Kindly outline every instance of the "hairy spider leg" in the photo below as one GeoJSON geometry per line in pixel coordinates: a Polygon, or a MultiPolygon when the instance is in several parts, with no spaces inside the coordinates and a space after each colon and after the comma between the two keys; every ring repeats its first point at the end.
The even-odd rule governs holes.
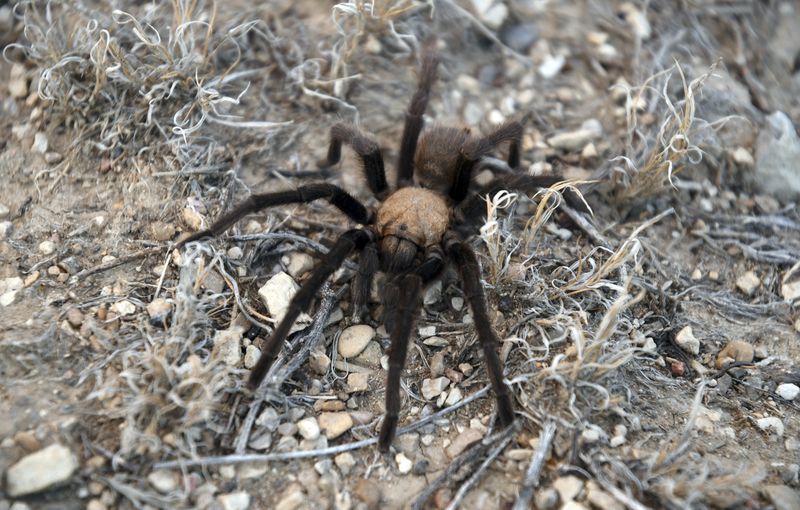
{"type": "Polygon", "coordinates": [[[291,300],[284,316],[264,346],[261,356],[251,372],[248,383],[251,388],[257,388],[267,373],[277,357],[283,344],[299,314],[308,309],[317,291],[334,271],[341,267],[345,259],[354,251],[360,251],[373,239],[371,234],[366,230],[360,229],[354,229],[346,232],[340,237],[325,257],[321,261],[291,300]]]}
{"type": "Polygon", "coordinates": [[[391,345],[389,356],[389,371],[385,391],[385,404],[386,412],[379,436],[379,449],[383,452],[388,451],[396,432],[400,407],[400,376],[405,365],[408,345],[415,320],[420,310],[420,296],[423,286],[438,276],[444,268],[443,251],[438,247],[432,247],[426,254],[425,260],[412,272],[401,276],[399,284],[392,283],[395,300],[386,303],[396,307],[393,314],[386,312],[387,318],[392,316],[393,327],[390,331],[391,345]]]}
{"type": "Polygon", "coordinates": [[[482,157],[486,155],[498,145],[506,141],[511,142],[511,148],[509,152],[509,165],[513,168],[519,165],[519,146],[523,130],[523,124],[517,120],[503,123],[487,135],[466,143],[459,154],[456,173],[449,195],[454,202],[459,203],[465,199],[468,193],[474,167],[482,157]]]}
{"type": "Polygon", "coordinates": [[[431,89],[436,78],[439,59],[435,51],[435,41],[431,40],[424,45],[421,67],[419,73],[417,89],[412,97],[406,114],[404,128],[401,141],[397,171],[397,188],[413,185],[414,161],[418,139],[424,124],[423,116],[428,105],[431,89]]]}
{"type": "Polygon", "coordinates": [[[471,308],[479,342],[482,348],[489,378],[496,397],[498,421],[502,427],[510,425],[514,420],[514,408],[509,388],[503,380],[503,364],[497,353],[499,341],[489,318],[487,300],[480,279],[480,265],[474,251],[467,242],[452,239],[447,242],[446,250],[459,269],[462,279],[461,284],[471,308]]]}
{"type": "Polygon", "coordinates": [[[385,173],[384,162],[378,143],[370,137],[351,125],[340,123],[331,126],[330,135],[330,142],[327,157],[316,164],[321,168],[327,168],[338,163],[341,158],[341,148],[343,143],[349,145],[361,160],[368,185],[373,194],[379,198],[383,198],[388,189],[385,173]]]}
{"type": "Polygon", "coordinates": [[[199,239],[212,236],[218,236],[247,214],[260,211],[268,207],[293,203],[307,203],[320,199],[325,199],[354,221],[361,224],[368,224],[372,222],[372,216],[364,205],[338,186],[325,183],[317,183],[299,187],[295,190],[291,190],[259,194],[254,194],[213,223],[208,229],[196,232],[178,243],[178,247],[199,239]]]}
{"type": "Polygon", "coordinates": [[[353,303],[353,317],[360,321],[364,313],[368,300],[374,276],[379,267],[379,258],[377,246],[369,243],[359,255],[359,265],[351,286],[351,295],[353,303]]]}

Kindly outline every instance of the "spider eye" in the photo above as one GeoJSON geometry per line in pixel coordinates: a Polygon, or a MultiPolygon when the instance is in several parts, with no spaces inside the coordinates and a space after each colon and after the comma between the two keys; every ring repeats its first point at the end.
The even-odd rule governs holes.
{"type": "Polygon", "coordinates": [[[408,230],[408,228],[406,224],[402,224],[400,225],[399,226],[399,230],[404,231],[408,230]]]}

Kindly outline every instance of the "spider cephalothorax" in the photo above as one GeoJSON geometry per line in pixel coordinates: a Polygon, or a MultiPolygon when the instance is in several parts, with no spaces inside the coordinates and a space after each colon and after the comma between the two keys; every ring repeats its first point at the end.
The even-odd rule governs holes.
{"type": "Polygon", "coordinates": [[[512,393],[503,379],[503,365],[496,351],[498,340],[490,321],[477,257],[467,239],[485,213],[483,196],[511,187],[525,191],[552,185],[561,179],[555,176],[532,176],[513,172],[519,166],[519,147],[523,127],[520,121],[508,121],[484,136],[474,135],[467,129],[436,126],[422,133],[423,118],[439,61],[428,44],[425,50],[417,88],[406,115],[397,168],[397,181],[394,191],[388,187],[381,150],[376,142],[353,126],[338,123],[332,127],[327,157],[319,163],[321,167],[329,167],[339,162],[342,143],[349,145],[361,160],[369,189],[382,203],[373,212],[339,187],[328,183],[309,184],[293,190],[252,195],[205,230],[189,236],[181,244],[222,233],[245,215],[271,206],[325,199],[360,226],[343,233],[293,298],[285,315],[265,344],[262,355],[250,376],[250,387],[258,386],[275,360],[297,317],[310,306],[316,292],[333,272],[354,252],[359,255],[359,266],[352,284],[353,306],[357,311],[365,307],[374,274],[380,269],[386,274],[383,289],[384,321],[391,337],[391,345],[386,393],[386,414],[379,437],[379,449],[387,451],[395,434],[400,406],[400,378],[414,321],[421,305],[421,293],[424,286],[440,275],[448,260],[453,261],[461,276],[461,283],[470,307],[497,402],[498,422],[505,427],[514,420],[512,393]],[[503,142],[509,142],[506,173],[476,193],[469,194],[473,172],[488,161],[490,152],[503,142]]]}

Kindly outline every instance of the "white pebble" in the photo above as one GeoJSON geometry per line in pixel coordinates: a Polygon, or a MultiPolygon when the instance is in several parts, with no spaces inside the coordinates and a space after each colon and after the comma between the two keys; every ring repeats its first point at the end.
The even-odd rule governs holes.
{"type": "Polygon", "coordinates": [[[41,242],[38,246],[38,251],[44,255],[50,255],[55,252],[55,243],[51,241],[47,240],[41,242]]]}
{"type": "Polygon", "coordinates": [[[398,453],[395,457],[398,466],[398,470],[400,474],[406,474],[410,472],[413,466],[412,461],[406,457],[403,453],[398,453]]]}
{"type": "Polygon", "coordinates": [[[800,389],[797,385],[790,383],[785,383],[778,386],[775,392],[782,398],[789,401],[794,400],[800,393],[800,389]]]}
{"type": "Polygon", "coordinates": [[[304,439],[312,440],[316,440],[320,435],[320,428],[316,418],[312,417],[308,417],[301,420],[297,423],[297,427],[300,434],[304,439]]]}
{"type": "Polygon", "coordinates": [[[680,330],[675,339],[676,343],[686,352],[695,355],[699,354],[700,344],[699,340],[694,335],[691,326],[686,326],[680,330]]]}
{"type": "Polygon", "coordinates": [[[765,417],[757,420],[757,426],[762,430],[767,432],[771,432],[778,436],[783,436],[784,432],[784,426],[780,418],[774,417],[765,417]]]}

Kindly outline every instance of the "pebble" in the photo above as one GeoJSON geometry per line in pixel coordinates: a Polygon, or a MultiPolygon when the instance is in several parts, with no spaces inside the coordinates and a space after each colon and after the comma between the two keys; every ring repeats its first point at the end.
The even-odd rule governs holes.
{"type": "Polygon", "coordinates": [[[424,292],[423,297],[423,305],[428,306],[434,304],[440,301],[442,293],[442,280],[438,280],[427,287],[424,292]]]}
{"type": "Polygon", "coordinates": [[[539,31],[536,23],[521,23],[512,25],[504,29],[500,35],[501,40],[509,47],[520,53],[527,53],[532,46],[539,38],[539,31]]]}
{"type": "Polygon", "coordinates": [[[62,161],[63,157],[60,153],[50,151],[52,152],[47,152],[44,157],[46,163],[51,164],[56,164],[62,161]]]}
{"type": "Polygon", "coordinates": [[[349,475],[356,463],[354,456],[349,452],[345,452],[334,457],[334,462],[340,470],[344,476],[349,475]]]}
{"type": "Polygon", "coordinates": [[[136,311],[136,306],[131,302],[127,300],[122,300],[115,303],[111,306],[111,310],[117,313],[118,315],[123,316],[133,315],[136,311]]]}
{"type": "Polygon", "coordinates": [[[640,10],[631,2],[625,2],[619,6],[619,10],[637,38],[643,41],[649,39],[652,33],[652,29],[645,14],[640,10]]]}
{"type": "Polygon", "coordinates": [[[298,428],[296,424],[289,422],[284,422],[279,425],[277,429],[278,434],[285,436],[293,436],[298,432],[298,428]]]}
{"type": "Polygon", "coordinates": [[[465,303],[463,298],[458,296],[451,298],[451,304],[452,308],[456,311],[460,311],[463,309],[464,303],[465,303]]]}
{"type": "Polygon", "coordinates": [[[70,325],[75,328],[79,328],[82,324],[85,317],[78,307],[70,307],[66,312],[66,318],[70,325]]]}
{"type": "Polygon", "coordinates": [[[473,428],[467,428],[457,436],[445,450],[446,453],[451,459],[456,457],[469,447],[471,445],[479,441],[483,438],[483,433],[480,431],[473,428]]]}
{"type": "Polygon", "coordinates": [[[432,400],[442,394],[442,392],[446,389],[450,382],[448,378],[444,377],[437,377],[439,378],[431,379],[427,378],[423,380],[421,392],[424,397],[428,400],[432,400]]]}
{"type": "Polygon", "coordinates": [[[287,261],[285,265],[287,273],[296,279],[312,269],[314,268],[315,262],[314,258],[310,255],[304,252],[294,252],[286,257],[287,261]]]}
{"type": "Polygon", "coordinates": [[[338,344],[338,353],[344,358],[351,358],[356,356],[362,352],[370,341],[374,338],[376,331],[371,326],[364,324],[359,324],[347,328],[341,333],[338,344]]]}
{"type": "Polygon", "coordinates": [[[309,367],[314,373],[322,375],[326,374],[330,368],[331,362],[330,358],[323,352],[319,351],[313,351],[309,357],[309,367]]]}
{"type": "Polygon", "coordinates": [[[151,324],[157,327],[164,327],[172,311],[172,306],[165,298],[157,298],[146,306],[146,310],[150,319],[151,324]]]}
{"type": "Polygon", "coordinates": [[[444,351],[439,351],[432,356],[430,360],[430,371],[432,377],[439,377],[443,375],[445,370],[445,365],[444,361],[445,355],[444,351]]]}
{"type": "MultiPolygon", "coordinates": [[[[269,448],[272,446],[273,440],[272,433],[268,432],[264,432],[253,436],[248,443],[249,447],[255,450],[261,451],[269,448]]],[[[287,439],[285,436],[281,439],[287,439]]]]}
{"type": "Polygon", "coordinates": [[[576,151],[581,149],[590,142],[600,137],[603,132],[602,124],[597,119],[589,119],[583,123],[580,129],[574,131],[561,133],[553,136],[547,139],[547,144],[554,148],[570,151],[576,151]]]}
{"type": "Polygon", "coordinates": [[[349,413],[345,412],[325,412],[320,414],[318,419],[320,428],[328,439],[334,439],[340,436],[352,428],[354,424],[353,420],[349,413]]]}
{"type": "Polygon", "coordinates": [[[785,112],[777,111],[767,116],[764,128],[760,129],[757,141],[755,166],[748,176],[753,186],[762,193],[772,196],[784,202],[797,201],[800,196],[800,177],[795,170],[797,161],[800,157],[800,141],[792,120],[785,112]]]}
{"type": "Polygon", "coordinates": [[[299,487],[299,486],[290,488],[276,505],[275,510],[297,510],[304,507],[307,502],[307,498],[299,487]]]}
{"type": "Polygon", "coordinates": [[[800,279],[790,282],[786,282],[782,283],[781,288],[781,293],[784,300],[790,301],[794,301],[800,299],[800,279]]]}
{"type": "Polygon", "coordinates": [[[46,256],[54,253],[56,249],[56,246],[54,242],[47,240],[41,242],[38,247],[39,252],[46,256]]]}
{"type": "Polygon", "coordinates": [[[413,467],[413,462],[403,453],[399,453],[395,456],[395,460],[397,464],[399,473],[402,474],[406,474],[410,472],[413,467]]]}
{"type": "Polygon", "coordinates": [[[587,485],[587,493],[586,500],[595,508],[605,510],[624,510],[625,507],[609,494],[601,490],[593,483],[587,485]]]}
{"type": "Polygon", "coordinates": [[[12,65],[9,75],[8,90],[11,96],[16,99],[21,99],[27,97],[28,93],[28,87],[27,80],[25,76],[25,69],[23,65],[16,63],[12,65]]]}
{"type": "Polygon", "coordinates": [[[699,340],[694,335],[691,326],[686,326],[679,331],[675,338],[675,341],[679,347],[688,353],[695,355],[699,354],[700,344],[699,340]]]}
{"type": "Polygon", "coordinates": [[[463,395],[460,389],[455,386],[449,393],[445,401],[445,405],[449,407],[456,404],[462,400],[463,395]]]}
{"type": "Polygon", "coordinates": [[[363,392],[369,390],[369,373],[350,373],[347,378],[347,387],[349,393],[363,392]]]}
{"type": "Polygon", "coordinates": [[[86,506],[86,510],[106,510],[108,507],[103,503],[101,499],[94,498],[89,501],[86,506]]]}
{"type": "Polygon", "coordinates": [[[250,495],[242,491],[216,496],[217,502],[219,503],[223,510],[246,510],[250,505],[250,495]]]}
{"type": "Polygon", "coordinates": [[[552,484],[552,486],[558,493],[562,502],[570,501],[576,498],[583,488],[584,483],[580,478],[570,475],[556,479],[552,484]]]}
{"type": "Polygon", "coordinates": [[[780,437],[782,437],[784,433],[784,425],[780,418],[776,417],[767,417],[756,420],[756,422],[758,427],[762,430],[766,432],[770,432],[780,437]]]}
{"type": "Polygon", "coordinates": [[[441,337],[437,336],[432,336],[423,340],[423,344],[428,346],[435,347],[444,347],[449,345],[449,342],[445,339],[441,337]]]}
{"type": "Polygon", "coordinates": [[[588,428],[584,429],[581,433],[581,437],[586,444],[590,444],[595,443],[599,441],[601,437],[600,431],[596,428],[592,427],[593,428],[588,428]]]}
{"type": "Polygon", "coordinates": [[[19,277],[11,277],[0,280],[0,305],[5,306],[12,304],[18,291],[24,287],[24,281],[19,277]]]}
{"type": "Polygon", "coordinates": [[[14,442],[25,450],[29,452],[33,452],[38,450],[41,448],[41,444],[32,431],[18,431],[14,436],[14,442]]]}
{"type": "Polygon", "coordinates": [[[728,343],[718,354],[715,365],[717,369],[721,369],[733,362],[749,363],[754,360],[755,350],[752,345],[743,341],[735,340],[728,343]]]}
{"type": "Polygon", "coordinates": [[[309,440],[316,440],[320,435],[320,427],[315,417],[309,417],[301,420],[297,422],[296,426],[298,431],[303,438],[309,440]]]}
{"type": "Polygon", "coordinates": [[[0,239],[4,239],[9,238],[13,229],[13,224],[9,221],[2,221],[0,224],[0,239]]]}
{"type": "Polygon", "coordinates": [[[418,328],[419,337],[424,338],[431,337],[436,335],[436,327],[433,325],[429,325],[425,326],[422,326],[418,328]]]}
{"type": "Polygon", "coordinates": [[[566,62],[564,55],[546,55],[538,68],[538,72],[543,79],[550,79],[559,74],[566,62]]]}
{"type": "Polygon", "coordinates": [[[244,364],[245,368],[250,369],[255,367],[261,355],[260,349],[255,346],[251,344],[246,347],[244,359],[244,364]]]}
{"type": "Polygon", "coordinates": [[[48,139],[46,134],[41,132],[37,132],[34,136],[34,140],[33,144],[31,148],[33,152],[44,154],[46,153],[49,147],[48,139]]]}
{"type": "Polygon", "coordinates": [[[739,277],[736,281],[736,287],[743,293],[748,296],[752,296],[759,286],[761,282],[757,275],[752,271],[747,271],[739,277]]]}
{"type": "Polygon", "coordinates": [[[784,485],[768,485],[763,488],[763,492],[774,506],[776,510],[795,510],[800,509],[800,493],[784,485]]]}
{"type": "MultiPolygon", "coordinates": [[[[289,306],[291,300],[299,289],[298,285],[290,275],[282,271],[277,273],[273,276],[259,289],[258,293],[265,305],[272,318],[279,322],[284,316],[289,306]]],[[[301,313],[296,323],[306,324],[310,323],[311,319],[307,314],[301,313]]]]}
{"type": "MultiPolygon", "coordinates": [[[[181,218],[183,222],[191,232],[199,231],[203,225],[203,218],[193,207],[187,206],[181,211],[181,218]]],[[[104,174],[108,172],[111,168],[111,162],[106,159],[101,161],[99,171],[104,174]]]]}
{"type": "Polygon", "coordinates": [[[559,505],[559,494],[554,488],[549,487],[545,489],[537,492],[535,496],[535,508],[538,510],[553,510],[559,505]]]}
{"type": "Polygon", "coordinates": [[[59,444],[55,444],[26,456],[6,470],[6,492],[10,497],[14,498],[36,493],[68,482],[78,467],[77,457],[66,447],[59,444]]]}
{"type": "Polygon", "coordinates": [[[180,476],[177,472],[166,470],[155,470],[147,476],[148,483],[157,491],[163,494],[167,494],[177,489],[180,484],[180,476]]]}
{"type": "Polygon", "coordinates": [[[232,329],[215,331],[213,342],[212,356],[222,361],[229,366],[234,367],[238,366],[242,360],[241,346],[242,332],[238,327],[232,329]]]}
{"type": "Polygon", "coordinates": [[[800,393],[800,389],[797,385],[790,383],[785,383],[779,385],[776,389],[776,393],[782,398],[788,401],[794,400],[800,393]]]}
{"type": "Polygon", "coordinates": [[[374,482],[367,479],[361,478],[356,484],[354,491],[356,498],[363,503],[370,509],[379,507],[381,500],[381,494],[380,487],[374,482]]]}

